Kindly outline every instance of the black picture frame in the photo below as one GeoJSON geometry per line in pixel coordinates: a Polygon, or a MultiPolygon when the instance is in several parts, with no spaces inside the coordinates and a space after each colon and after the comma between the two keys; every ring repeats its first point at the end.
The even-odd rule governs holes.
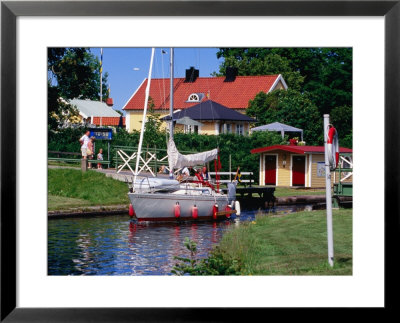
{"type": "MultiPolygon", "coordinates": [[[[399,120],[400,56],[400,1],[264,1],[105,1],[94,3],[90,1],[64,1],[1,1],[1,8],[1,287],[1,322],[125,322],[132,321],[137,322],[148,321],[152,322],[221,321],[236,321],[246,309],[218,308],[211,309],[189,308],[172,308],[41,308],[16,308],[16,275],[16,188],[16,88],[17,84],[16,73],[16,19],[20,16],[385,16],[385,156],[385,199],[385,308],[390,309],[396,306],[390,298],[389,286],[398,286],[398,275],[390,275],[390,269],[396,267],[394,262],[398,255],[399,205],[399,128],[397,124],[399,120]]],[[[252,309],[251,317],[256,317],[264,309],[252,309]]]]}

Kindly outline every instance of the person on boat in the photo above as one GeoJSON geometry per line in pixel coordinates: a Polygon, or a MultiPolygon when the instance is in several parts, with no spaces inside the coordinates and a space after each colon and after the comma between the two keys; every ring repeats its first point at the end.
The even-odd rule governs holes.
{"type": "Polygon", "coordinates": [[[201,174],[204,181],[208,181],[209,180],[208,175],[207,167],[205,165],[202,170],[202,173],[201,174]]]}
{"type": "Polygon", "coordinates": [[[201,169],[200,168],[196,170],[195,171],[195,180],[202,182],[204,181],[202,175],[201,169]]]}
{"type": "Polygon", "coordinates": [[[177,176],[177,180],[181,182],[181,181],[185,180],[190,176],[190,172],[188,168],[186,167],[185,167],[179,172],[181,173],[177,176]]]}
{"type": "Polygon", "coordinates": [[[183,171],[182,169],[182,174],[184,178],[188,177],[190,176],[190,172],[188,168],[186,167],[184,167],[183,171]]]}
{"type": "Polygon", "coordinates": [[[158,173],[163,174],[167,173],[166,172],[166,168],[163,164],[160,168],[158,173]]]}
{"type": "Polygon", "coordinates": [[[204,180],[203,175],[202,169],[197,169],[194,176],[193,181],[196,183],[200,183],[211,188],[213,190],[215,190],[215,187],[209,182],[204,180]]]}

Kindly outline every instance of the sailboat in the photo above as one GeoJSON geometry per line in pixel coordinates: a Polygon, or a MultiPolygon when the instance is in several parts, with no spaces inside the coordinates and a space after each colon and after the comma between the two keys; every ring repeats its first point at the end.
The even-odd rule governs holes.
{"type": "Polygon", "coordinates": [[[173,121],[172,117],[173,111],[173,48],[171,48],[171,54],[170,65],[171,69],[170,82],[170,121],[170,132],[167,150],[168,154],[169,178],[160,178],[138,177],[138,171],[139,161],[142,144],[150,86],[152,65],[154,54],[154,49],[153,47],[151,57],[144,109],[141,135],[139,141],[136,163],[135,176],[128,195],[131,203],[130,208],[130,215],[135,217],[138,221],[147,221],[216,220],[229,217],[236,211],[232,210],[236,193],[235,184],[229,183],[229,195],[224,194],[209,183],[201,180],[196,180],[181,182],[173,178],[174,169],[203,165],[208,162],[216,159],[218,155],[218,149],[215,149],[195,154],[185,155],[181,154],[177,149],[173,137],[173,121]]]}

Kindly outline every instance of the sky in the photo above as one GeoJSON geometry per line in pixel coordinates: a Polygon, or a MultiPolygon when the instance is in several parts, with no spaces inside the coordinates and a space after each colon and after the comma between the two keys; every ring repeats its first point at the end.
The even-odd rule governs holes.
{"type": "MultiPolygon", "coordinates": [[[[114,104],[113,109],[122,111],[123,107],[143,81],[148,76],[151,54],[151,48],[103,48],[103,73],[108,72],[108,83],[110,87],[110,96],[113,100],[114,104]]],[[[174,77],[185,77],[185,70],[193,66],[199,70],[199,77],[210,77],[211,73],[219,71],[219,66],[223,61],[223,59],[217,59],[216,54],[219,48],[174,48],[174,77]]],[[[170,69],[169,65],[170,57],[170,48],[156,48],[153,66],[152,78],[170,78],[170,69]],[[163,49],[167,54],[162,54],[163,49]]],[[[100,48],[90,48],[91,52],[100,59],[100,48]]]]}

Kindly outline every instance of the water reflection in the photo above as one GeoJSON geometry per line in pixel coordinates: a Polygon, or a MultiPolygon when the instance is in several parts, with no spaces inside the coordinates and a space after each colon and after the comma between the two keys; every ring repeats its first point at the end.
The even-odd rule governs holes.
{"type": "MultiPolygon", "coordinates": [[[[219,242],[224,231],[233,226],[245,221],[253,221],[259,210],[243,212],[241,216],[220,222],[209,222],[159,223],[143,222],[135,223],[126,216],[108,216],[85,218],[64,219],[50,220],[48,224],[48,275],[170,275],[171,270],[175,263],[174,256],[189,255],[183,242],[187,236],[197,243],[198,257],[206,257],[213,246],[219,242]]],[[[291,207],[283,207],[265,210],[266,214],[283,215],[299,209],[291,207]]]]}

